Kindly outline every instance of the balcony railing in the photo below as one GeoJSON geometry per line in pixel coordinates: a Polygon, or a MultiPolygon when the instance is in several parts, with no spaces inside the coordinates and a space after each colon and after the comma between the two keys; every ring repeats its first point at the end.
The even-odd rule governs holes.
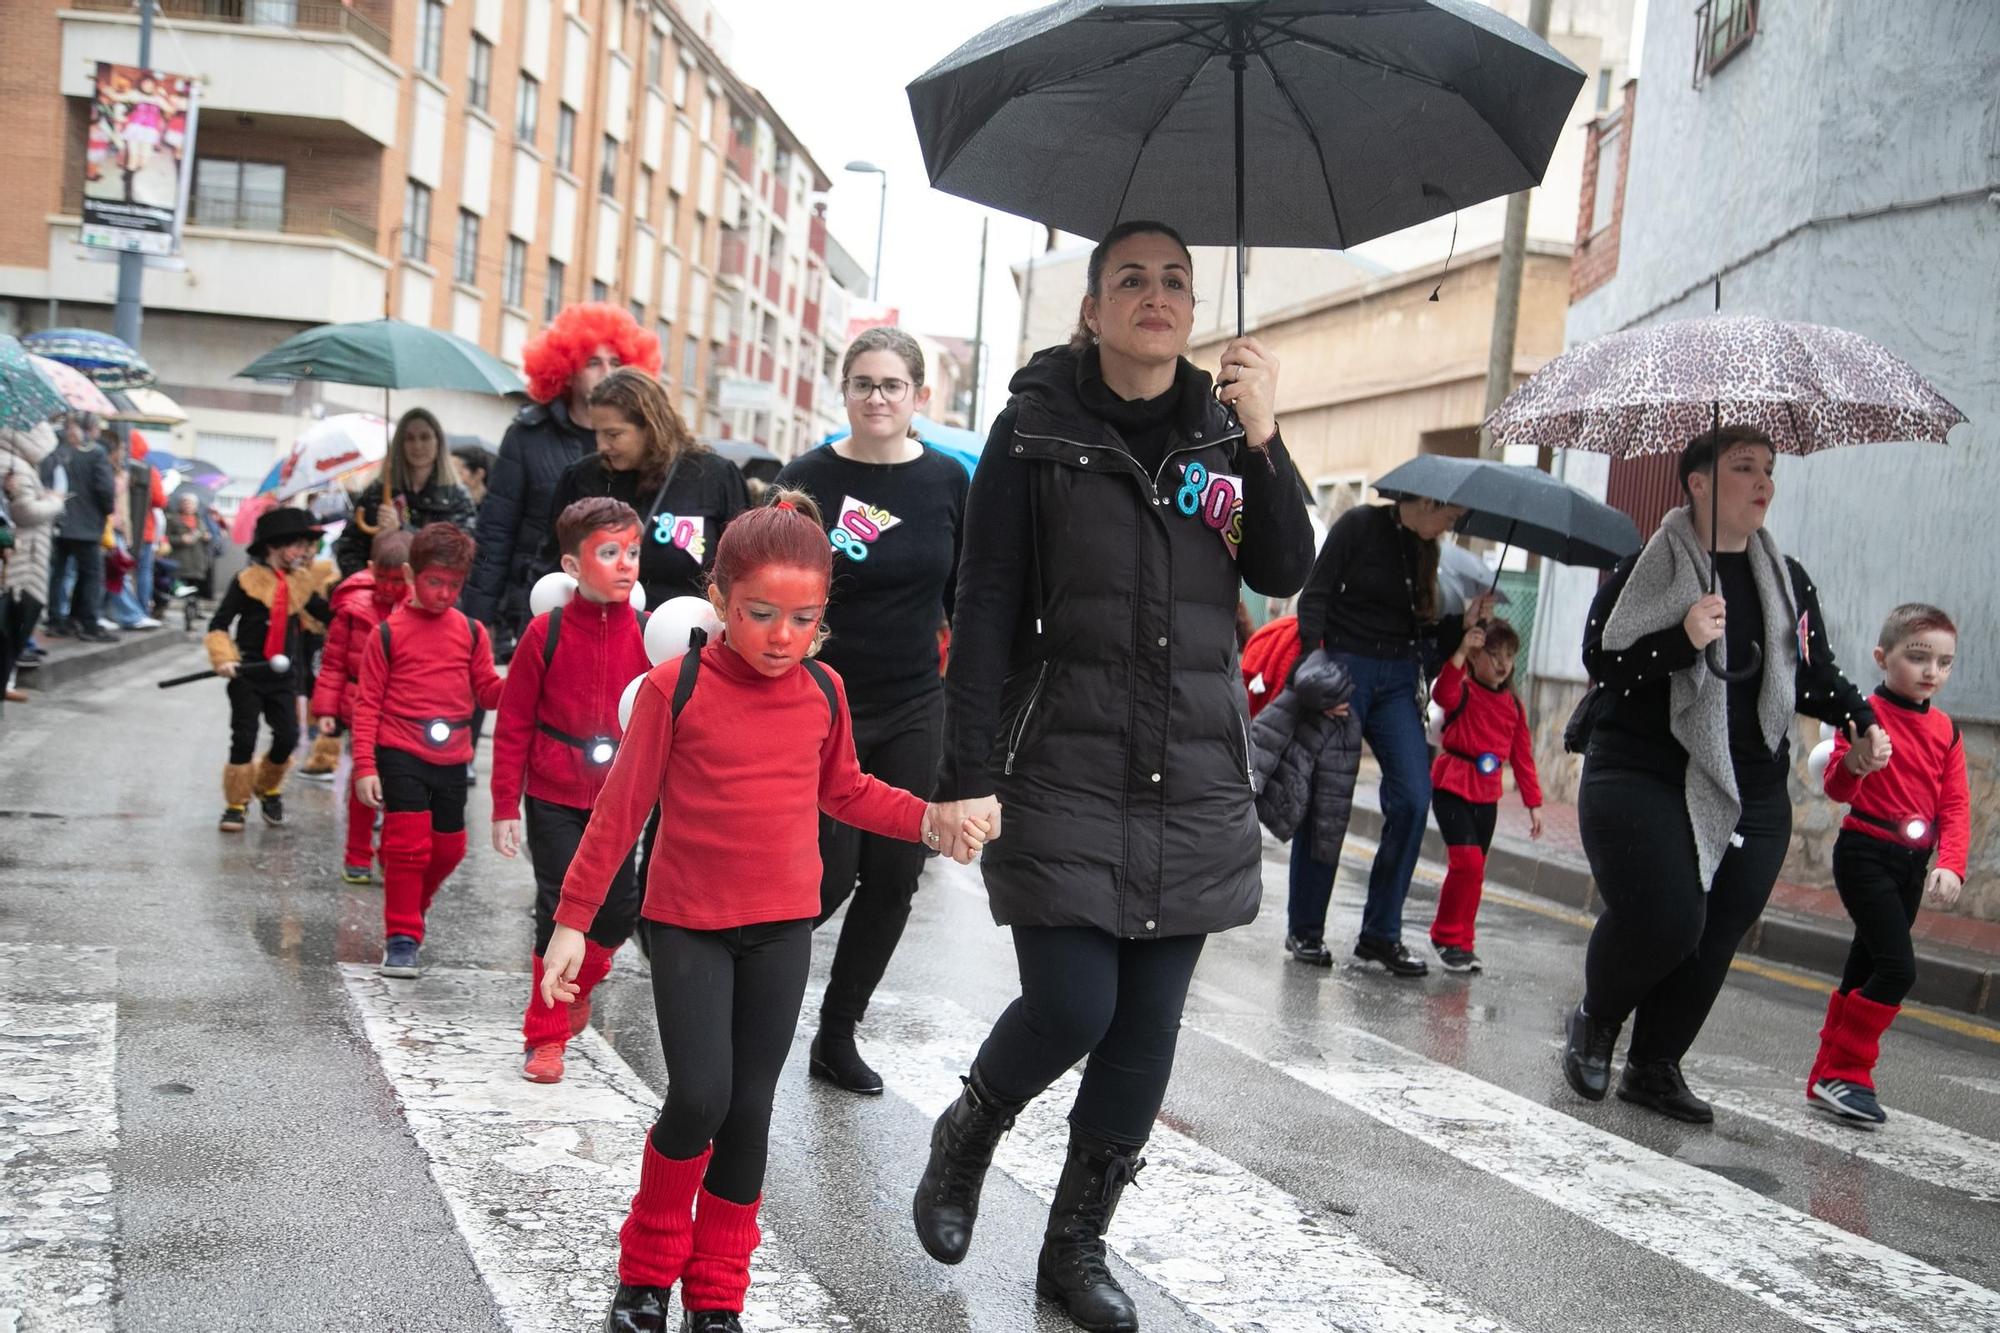
{"type": "Polygon", "coordinates": [[[767,266],[765,274],[765,297],[774,306],[779,305],[782,288],[782,276],[775,264],[767,266]]]}
{"type": "Polygon", "coordinates": [[[726,153],[726,162],[739,179],[747,183],[751,180],[754,172],[754,150],[752,145],[737,138],[732,135],[726,153]]]}
{"type": "Polygon", "coordinates": [[[814,389],[812,381],[804,375],[799,375],[794,388],[795,404],[799,410],[810,413],[813,409],[814,389]]]}
{"type": "Polygon", "coordinates": [[[717,267],[718,277],[741,277],[745,274],[748,252],[747,243],[738,231],[731,229],[722,229],[719,243],[717,267]]]}
{"type": "MultiPolygon", "coordinates": [[[[195,196],[191,201],[187,226],[216,230],[341,238],[369,251],[377,248],[378,229],[365,219],[338,209],[285,204],[281,201],[242,198],[238,196],[195,196]]],[[[81,216],[83,199],[81,184],[68,184],[63,193],[62,208],[65,215],[81,216]]]]}
{"type": "MultiPolygon", "coordinates": [[[[338,0],[155,0],[155,11],[161,18],[203,21],[321,33],[340,33],[356,38],[385,55],[391,52],[390,34],[338,0]]],[[[136,0],[68,0],[74,8],[87,11],[137,14],[136,0]]]]}
{"type": "Polygon", "coordinates": [[[772,210],[776,218],[782,221],[786,219],[788,210],[789,192],[786,186],[781,183],[774,183],[771,201],[772,210]]]}
{"type": "Polygon", "coordinates": [[[804,304],[801,316],[801,327],[803,332],[808,335],[813,335],[819,333],[820,323],[820,303],[808,300],[804,304]]]}

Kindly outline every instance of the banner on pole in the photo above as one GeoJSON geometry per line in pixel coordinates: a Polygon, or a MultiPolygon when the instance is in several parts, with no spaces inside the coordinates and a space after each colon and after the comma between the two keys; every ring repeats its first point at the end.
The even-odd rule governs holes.
{"type": "Polygon", "coordinates": [[[85,246],[159,256],[178,254],[194,159],[198,86],[191,76],[100,62],[96,71],[85,161],[82,242],[85,246]]]}

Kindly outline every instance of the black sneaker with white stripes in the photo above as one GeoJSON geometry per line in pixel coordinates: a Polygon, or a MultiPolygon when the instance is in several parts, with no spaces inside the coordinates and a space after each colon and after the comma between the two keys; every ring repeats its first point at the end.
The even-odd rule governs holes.
{"type": "Polygon", "coordinates": [[[1445,971],[1453,973],[1477,973],[1483,971],[1483,965],[1475,952],[1470,949],[1447,945],[1436,946],[1436,950],[1445,971]]]}
{"type": "Polygon", "coordinates": [[[1828,1112],[1843,1120],[1865,1126],[1884,1124],[1888,1117],[1880,1104],[1873,1089],[1843,1079],[1822,1079],[1814,1082],[1810,1091],[1810,1101],[1815,1108],[1828,1112]]]}

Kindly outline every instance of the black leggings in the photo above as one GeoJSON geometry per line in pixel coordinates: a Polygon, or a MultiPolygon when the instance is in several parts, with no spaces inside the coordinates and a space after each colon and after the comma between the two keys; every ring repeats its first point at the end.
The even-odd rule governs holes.
{"type": "Polygon", "coordinates": [[[1169,1082],[1187,990],[1207,936],[1199,935],[1128,941],[1090,927],[1014,926],[1013,934],[1023,993],[1001,1015],[976,1058],[983,1082],[999,1099],[1023,1102],[1041,1093],[1086,1054],[1089,1058],[1069,1121],[1080,1131],[1120,1144],[1137,1145],[1146,1142],[1169,1082]]]}
{"type": "Polygon", "coordinates": [[[1477,846],[1483,854],[1490,849],[1497,822],[1497,802],[1472,802],[1454,792],[1434,788],[1432,795],[1433,808],[1443,841],[1449,847],[1477,846]]]}
{"type": "Polygon", "coordinates": [[[1703,893],[1682,782],[1661,774],[1587,761],[1579,793],[1578,816],[1582,840],[1604,908],[1591,934],[1586,959],[1586,1011],[1597,1020],[1619,1023],[1635,1014],[1630,1049],[1632,1061],[1680,1060],[1690,1048],[1720,992],[1741,938],[1762,912],[1788,849],[1793,812],[1784,782],[1745,789],[1737,831],[1744,845],[1727,847],[1708,892],[1703,893]]]}
{"type": "Polygon", "coordinates": [[[466,828],[467,783],[464,765],[455,763],[434,763],[398,748],[382,747],[377,749],[377,770],[382,787],[384,812],[428,812],[431,816],[431,827],[435,833],[459,833],[466,828]]]}
{"type": "Polygon", "coordinates": [[[230,707],[231,740],[228,762],[233,765],[249,764],[255,757],[260,720],[270,727],[271,741],[267,756],[273,764],[282,764],[290,758],[298,742],[297,692],[289,672],[283,679],[268,679],[268,673],[259,671],[260,680],[240,676],[228,681],[226,693],[230,707]]]}
{"type": "MultiPolygon", "coordinates": [[[[523,799],[525,840],[536,882],[534,954],[539,957],[546,953],[552,934],[564,879],[591,815],[591,811],[545,801],[530,795],[523,799]]],[[[628,851],[612,881],[586,937],[603,947],[614,951],[632,936],[643,900],[643,887],[636,870],[636,858],[628,851]]]]}
{"type": "MultiPolygon", "coordinates": [[[[859,1023],[903,933],[927,854],[920,844],[869,834],[823,815],[820,820],[820,850],[823,866],[820,915],[815,925],[823,924],[853,896],[840,932],[821,1006],[821,1019],[859,1023]]],[[[851,720],[860,769],[890,784],[926,796],[934,789],[942,741],[943,693],[936,691],[881,714],[856,712],[851,720]]]]}
{"type": "Polygon", "coordinates": [[[1930,862],[1930,851],[1903,847],[1850,829],[1838,833],[1832,857],[1836,887],[1856,930],[1839,988],[1843,994],[1859,988],[1866,999],[1898,1007],[1915,984],[1916,960],[1910,931],[1919,909],[1930,862]]]}
{"type": "Polygon", "coordinates": [[[762,923],[718,931],[698,931],[647,920],[641,926],[651,940],[649,953],[658,1027],[668,1073],[668,1097],[650,1136],[654,1148],[666,1158],[689,1159],[714,1145],[704,1182],[709,1192],[733,1203],[748,1204],[758,1200],[764,1183],[774,1091],[792,1041],[809,971],[811,920],[762,923]]]}

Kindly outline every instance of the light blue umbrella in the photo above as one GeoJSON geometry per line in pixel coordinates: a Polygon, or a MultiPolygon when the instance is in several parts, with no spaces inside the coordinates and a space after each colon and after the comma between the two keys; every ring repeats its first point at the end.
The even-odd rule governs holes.
{"type": "MultiPolygon", "coordinates": [[[[924,443],[959,462],[969,474],[975,471],[986,441],[984,436],[975,431],[944,425],[922,415],[916,415],[912,421],[912,426],[924,443]]],[[[851,432],[849,428],[841,428],[826,436],[822,443],[829,444],[847,437],[851,432]]]]}

